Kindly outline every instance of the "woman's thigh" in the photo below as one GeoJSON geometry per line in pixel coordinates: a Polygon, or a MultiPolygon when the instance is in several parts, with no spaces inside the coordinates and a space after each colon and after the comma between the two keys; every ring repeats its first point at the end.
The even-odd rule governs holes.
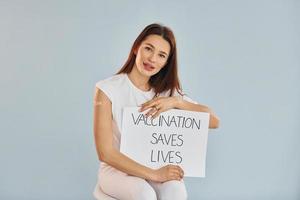
{"type": "Polygon", "coordinates": [[[151,186],[155,189],[157,196],[158,200],[186,200],[187,198],[187,193],[184,181],[182,180],[180,181],[174,180],[170,181],[167,181],[163,183],[154,182],[152,181],[148,181],[151,186]]]}
{"type": "Polygon", "coordinates": [[[120,200],[157,200],[156,194],[155,191],[147,181],[141,178],[133,176],[131,176],[127,174],[115,169],[113,169],[109,170],[103,171],[99,173],[99,184],[102,190],[107,194],[111,196],[120,200]]]}

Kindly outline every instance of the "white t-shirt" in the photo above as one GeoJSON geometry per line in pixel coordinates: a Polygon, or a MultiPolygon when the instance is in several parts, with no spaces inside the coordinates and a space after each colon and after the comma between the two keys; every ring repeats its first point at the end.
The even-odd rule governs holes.
{"type": "MultiPolygon", "coordinates": [[[[120,144],[122,121],[122,115],[124,107],[133,106],[139,106],[147,101],[151,100],[155,96],[154,88],[149,91],[144,91],[136,87],[129,78],[127,73],[120,74],[114,75],[106,79],[97,82],[96,87],[102,90],[110,100],[112,103],[112,115],[113,119],[112,122],[113,142],[113,146],[118,150],[120,150],[120,144]]],[[[183,99],[193,103],[197,103],[185,95],[184,94],[183,99]]],[[[162,93],[158,96],[169,96],[169,91],[162,93]]],[[[173,97],[174,96],[181,95],[175,90],[173,97]]],[[[106,165],[105,163],[101,162],[102,164],[106,165]]]]}

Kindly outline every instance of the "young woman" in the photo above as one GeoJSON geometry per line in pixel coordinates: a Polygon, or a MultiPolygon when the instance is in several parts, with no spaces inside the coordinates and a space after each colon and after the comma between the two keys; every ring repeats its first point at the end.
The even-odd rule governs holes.
{"type": "Polygon", "coordinates": [[[209,128],[217,128],[219,124],[219,119],[209,107],[197,103],[182,93],[177,73],[177,56],[175,38],[170,28],[157,24],[150,24],[142,31],[135,41],[130,52],[127,62],[116,75],[100,81],[96,83],[96,89],[94,99],[94,132],[96,148],[99,159],[101,163],[99,170],[98,183],[96,187],[100,187],[105,193],[115,198],[123,200],[154,200],[158,199],[167,200],[180,200],[187,199],[187,193],[183,180],[184,172],[178,165],[167,165],[158,169],[152,169],[136,162],[120,152],[120,139],[121,131],[122,108],[126,106],[141,106],[140,111],[145,112],[148,117],[157,117],[160,113],[173,108],[194,111],[210,113],[210,117],[209,128]]]}

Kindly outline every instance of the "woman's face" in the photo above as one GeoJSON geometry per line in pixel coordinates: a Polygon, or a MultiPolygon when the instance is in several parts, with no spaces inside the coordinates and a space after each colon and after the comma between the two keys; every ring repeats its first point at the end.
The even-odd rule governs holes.
{"type": "Polygon", "coordinates": [[[164,67],[167,62],[170,51],[170,45],[165,39],[158,35],[152,34],[153,35],[149,35],[143,40],[138,49],[136,53],[135,51],[136,57],[135,66],[139,72],[145,76],[149,77],[157,73],[164,67]]]}

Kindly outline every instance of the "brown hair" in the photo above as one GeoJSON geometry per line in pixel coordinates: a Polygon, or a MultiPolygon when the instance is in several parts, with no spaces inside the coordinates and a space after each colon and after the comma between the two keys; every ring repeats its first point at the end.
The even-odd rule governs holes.
{"type": "Polygon", "coordinates": [[[174,35],[171,29],[167,27],[157,23],[153,23],[145,27],[143,31],[139,35],[134,42],[127,60],[126,62],[117,74],[126,73],[130,73],[134,65],[136,57],[134,53],[145,38],[149,35],[154,34],[158,35],[162,37],[169,43],[171,48],[169,56],[165,65],[159,72],[154,75],[150,77],[149,82],[150,86],[154,89],[156,97],[161,93],[166,91],[170,91],[169,96],[171,96],[174,94],[175,88],[182,96],[180,82],[178,77],[177,56],[176,43],[174,35]]]}

